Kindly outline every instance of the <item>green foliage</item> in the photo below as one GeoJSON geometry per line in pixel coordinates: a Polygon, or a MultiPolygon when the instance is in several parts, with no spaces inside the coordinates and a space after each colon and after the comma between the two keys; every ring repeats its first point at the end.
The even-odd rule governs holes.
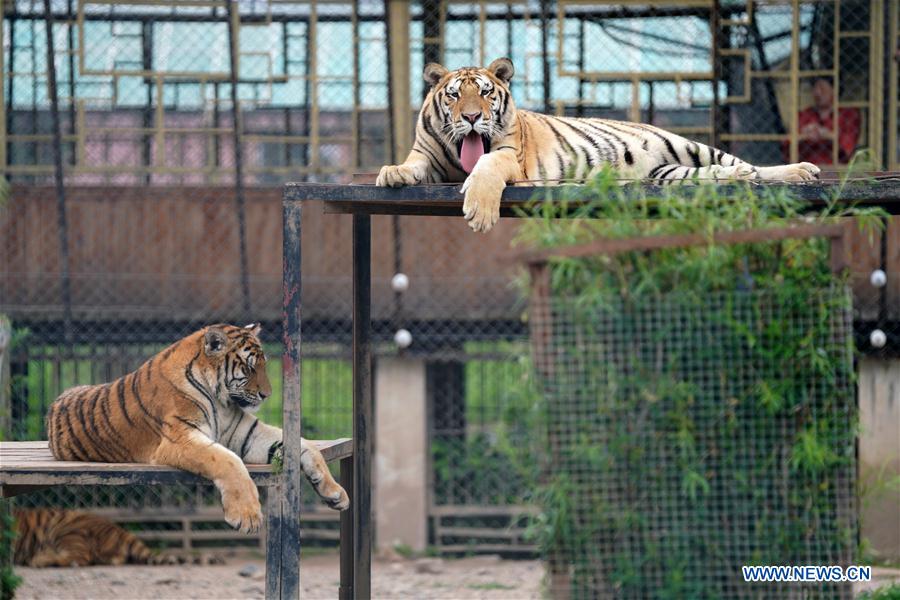
{"type": "Polygon", "coordinates": [[[553,369],[536,378],[543,392],[541,405],[530,412],[541,435],[509,446],[531,461],[549,446],[553,461],[532,472],[531,484],[542,510],[529,529],[555,569],[566,571],[572,597],[613,595],[632,597],[730,597],[742,564],[834,564],[833,557],[846,557],[854,543],[852,508],[855,419],[852,386],[852,336],[846,324],[850,308],[849,294],[830,270],[828,240],[820,238],[724,246],[713,243],[714,233],[786,226],[801,220],[822,225],[849,214],[871,232],[884,216],[879,210],[837,210],[836,196],[816,213],[781,187],[735,185],[726,196],[712,184],[669,188],[654,196],[618,184],[609,170],[585,186],[568,188],[561,203],[534,201],[518,237],[529,247],[550,248],[595,240],[698,233],[709,242],[700,246],[574,259],[562,258],[551,261],[552,335],[544,352],[553,357],[553,369]]]}
{"type": "Polygon", "coordinates": [[[283,461],[283,449],[279,448],[275,453],[272,458],[271,464],[272,466],[272,472],[275,474],[282,474],[284,466],[283,461]]]}
{"type": "Polygon", "coordinates": [[[864,592],[857,596],[857,600],[900,600],[900,584],[893,583],[870,591],[864,592]]]}
{"type": "Polygon", "coordinates": [[[15,596],[15,590],[21,582],[21,578],[15,574],[12,568],[12,556],[15,540],[15,522],[11,512],[8,500],[0,500],[0,600],[12,600],[15,596]]]}
{"type": "Polygon", "coordinates": [[[416,554],[412,547],[407,544],[398,542],[394,544],[393,549],[396,553],[404,558],[409,559],[413,558],[416,554]]]}

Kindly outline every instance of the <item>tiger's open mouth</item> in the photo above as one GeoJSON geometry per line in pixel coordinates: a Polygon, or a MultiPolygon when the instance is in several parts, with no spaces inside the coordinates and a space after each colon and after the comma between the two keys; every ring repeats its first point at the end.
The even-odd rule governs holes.
{"type": "Polygon", "coordinates": [[[473,130],[459,141],[457,148],[463,170],[467,173],[471,173],[478,159],[485,154],[490,152],[490,140],[486,135],[480,134],[473,130]]]}

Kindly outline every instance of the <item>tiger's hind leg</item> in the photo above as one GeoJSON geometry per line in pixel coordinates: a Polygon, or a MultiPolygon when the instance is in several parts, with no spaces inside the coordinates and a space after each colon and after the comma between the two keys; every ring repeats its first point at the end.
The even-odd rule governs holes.
{"type": "Polygon", "coordinates": [[[692,167],[668,164],[656,167],[648,174],[648,178],[664,184],[680,181],[702,180],[706,181],[739,180],[754,180],[796,182],[809,181],[817,179],[820,169],[814,165],[806,162],[768,167],[756,167],[747,163],[740,162],[730,166],[718,165],[712,165],[701,167],[692,167]]]}
{"type": "Polygon", "coordinates": [[[747,163],[739,163],[731,166],[715,165],[692,167],[676,164],[664,164],[656,167],[648,173],[647,178],[661,184],[668,184],[682,181],[703,180],[709,181],[724,180],[745,180],[756,179],[758,169],[747,163]]]}

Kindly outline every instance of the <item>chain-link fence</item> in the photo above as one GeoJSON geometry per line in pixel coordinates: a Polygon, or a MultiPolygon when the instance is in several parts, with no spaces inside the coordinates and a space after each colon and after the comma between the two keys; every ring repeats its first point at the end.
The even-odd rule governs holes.
{"type": "MultiPolygon", "coordinates": [[[[566,230],[571,243],[594,239],[592,248],[559,246],[560,225],[527,224],[527,237],[545,253],[532,261],[529,317],[536,384],[541,393],[534,415],[535,441],[521,446],[518,462],[536,464],[535,500],[541,508],[532,530],[547,560],[549,583],[554,596],[579,598],[712,597],[851,597],[849,583],[770,585],[747,582],[742,567],[757,565],[852,565],[858,548],[857,471],[858,410],[854,389],[852,302],[839,252],[849,243],[849,222],[818,216],[797,227],[801,202],[763,190],[725,199],[712,189],[705,193],[677,192],[626,204],[616,191],[597,202],[599,220],[566,230]],[[648,221],[646,207],[658,209],[657,217],[648,221]]],[[[858,214],[863,229],[878,224],[872,215],[858,214]]]]}
{"type": "MultiPolygon", "coordinates": [[[[517,69],[511,89],[519,107],[562,114],[628,119],[655,124],[765,164],[810,157],[842,170],[854,148],[870,149],[873,168],[900,168],[897,77],[898,13],[897,3],[872,0],[777,2],[726,1],[631,3],[519,0],[480,3],[428,0],[405,3],[408,38],[378,0],[206,3],[52,0],[50,20],[40,0],[3,2],[0,168],[12,185],[10,200],[0,210],[0,311],[11,318],[17,341],[12,356],[12,439],[41,438],[45,408],[66,386],[109,380],[133,368],[159,348],[212,321],[262,321],[270,357],[280,356],[280,184],[293,180],[344,181],[400,158],[423,94],[422,65],[435,60],[452,68],[510,55],[517,69]],[[390,99],[394,89],[408,90],[409,110],[392,112],[390,99]],[[812,116],[821,128],[817,140],[806,140],[803,131],[812,116]],[[409,60],[400,66],[389,64],[392,47],[409,60]]],[[[444,549],[528,550],[521,527],[523,485],[503,461],[502,415],[524,409],[526,402],[512,393],[527,332],[510,265],[502,260],[519,226],[507,218],[488,236],[472,236],[461,219],[381,217],[374,218],[373,325],[380,353],[398,352],[391,340],[400,327],[411,332],[413,343],[405,352],[428,363],[429,398],[431,543],[444,549]],[[396,292],[389,282],[398,271],[409,275],[409,290],[396,292]]],[[[304,280],[304,430],[310,438],[349,435],[350,219],[312,209],[304,214],[303,264],[304,280]]],[[[893,226],[871,246],[859,241],[854,286],[859,346],[885,358],[900,348],[896,311],[900,270],[895,265],[897,228],[893,226]],[[886,344],[875,349],[869,338],[874,328],[886,332],[886,344]],[[874,287],[869,275],[884,269],[887,285],[874,287]]],[[[106,506],[171,505],[180,513],[199,496],[188,490],[180,503],[143,491],[117,497],[90,490],[82,500],[52,495],[28,497],[37,502],[106,506]]],[[[280,390],[276,389],[262,416],[277,425],[280,418],[280,390]]],[[[280,383],[279,361],[272,360],[271,380],[280,383]]]]}
{"type": "MultiPolygon", "coordinates": [[[[742,565],[852,565],[856,541],[854,427],[849,302],[844,289],[814,290],[793,305],[771,292],[709,294],[702,299],[673,296],[601,307],[561,295],[532,308],[553,332],[535,367],[546,375],[547,433],[552,464],[546,494],[547,548],[554,596],[579,598],[616,597],[792,597],[799,593],[797,584],[755,585],[744,582],[742,565]],[[807,342],[816,350],[789,358],[807,342]]],[[[849,584],[817,584],[804,591],[818,597],[849,596],[849,584]]]]}

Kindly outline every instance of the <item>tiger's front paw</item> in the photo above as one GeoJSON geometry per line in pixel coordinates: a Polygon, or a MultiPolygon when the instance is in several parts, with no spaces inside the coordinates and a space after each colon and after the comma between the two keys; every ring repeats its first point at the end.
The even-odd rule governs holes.
{"type": "Polygon", "coordinates": [[[326,504],[331,508],[339,511],[343,511],[349,508],[350,503],[348,494],[343,487],[336,483],[331,485],[318,491],[326,504]]]}
{"type": "Polygon", "coordinates": [[[461,192],[465,197],[463,208],[463,214],[473,232],[489,232],[500,218],[499,211],[502,194],[506,184],[500,179],[483,175],[476,175],[477,171],[469,175],[461,188],[461,192]]]}
{"type": "Polygon", "coordinates": [[[231,527],[244,533],[255,533],[259,531],[262,520],[262,515],[258,492],[256,485],[248,479],[223,491],[222,497],[225,519],[231,527]]]}
{"type": "Polygon", "coordinates": [[[413,168],[402,164],[400,165],[387,165],[382,167],[376,180],[376,186],[385,187],[400,187],[419,183],[420,178],[413,168]]]}

